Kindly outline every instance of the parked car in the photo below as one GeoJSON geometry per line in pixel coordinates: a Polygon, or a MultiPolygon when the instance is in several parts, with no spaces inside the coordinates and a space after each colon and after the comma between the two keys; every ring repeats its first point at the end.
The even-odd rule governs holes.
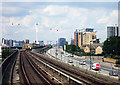
{"type": "Polygon", "coordinates": [[[100,67],[99,63],[95,63],[92,65],[92,69],[95,70],[99,70],[100,68],[100,67]]]}
{"type": "Polygon", "coordinates": [[[86,65],[86,61],[85,60],[81,60],[79,63],[79,64],[84,65],[86,65]]]}
{"type": "Polygon", "coordinates": [[[114,76],[118,76],[118,71],[114,70],[113,70],[109,72],[109,75],[114,76]]]}

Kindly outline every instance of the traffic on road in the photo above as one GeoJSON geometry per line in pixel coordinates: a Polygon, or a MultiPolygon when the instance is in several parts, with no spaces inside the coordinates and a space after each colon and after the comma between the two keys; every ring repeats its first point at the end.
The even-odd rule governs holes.
{"type": "Polygon", "coordinates": [[[112,68],[111,63],[107,63],[105,64],[109,66],[107,66],[103,65],[102,62],[102,58],[99,58],[99,62],[95,62],[95,57],[94,60],[91,60],[91,64],[90,65],[90,60],[87,56],[87,59],[85,56],[81,57],[77,57],[73,55],[63,51],[62,48],[55,47],[53,48],[49,50],[48,49],[48,53],[49,53],[57,59],[62,61],[63,62],[68,63],[68,64],[76,66],[81,68],[91,70],[89,71],[97,72],[101,74],[105,75],[118,79],[118,71],[119,73],[118,69],[116,69],[112,68]],[[57,56],[56,54],[57,52],[57,56]]]}

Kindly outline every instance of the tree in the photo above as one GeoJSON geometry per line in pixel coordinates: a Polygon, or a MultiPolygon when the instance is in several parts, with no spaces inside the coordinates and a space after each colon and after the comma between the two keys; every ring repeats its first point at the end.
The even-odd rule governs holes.
{"type": "Polygon", "coordinates": [[[105,40],[103,46],[103,50],[104,54],[109,54],[116,55],[120,55],[120,37],[118,36],[113,36],[109,38],[106,39],[108,40],[105,40]]]}

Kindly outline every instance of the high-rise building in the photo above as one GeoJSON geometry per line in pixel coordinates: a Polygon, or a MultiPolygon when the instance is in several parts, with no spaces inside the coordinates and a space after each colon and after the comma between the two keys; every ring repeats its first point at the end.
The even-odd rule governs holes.
{"type": "Polygon", "coordinates": [[[79,46],[83,45],[82,44],[82,34],[81,30],[76,30],[74,33],[74,45],[79,46]]]}
{"type": "Polygon", "coordinates": [[[108,38],[112,36],[119,36],[120,35],[119,31],[119,27],[116,25],[112,25],[114,26],[107,26],[107,38],[108,38]]]}
{"type": "Polygon", "coordinates": [[[96,37],[95,32],[83,32],[83,43],[84,45],[89,44],[91,40],[96,39],[96,37]]]}
{"type": "Polygon", "coordinates": [[[66,45],[66,39],[64,38],[59,38],[58,41],[58,45],[59,47],[64,45],[65,43],[66,45]]]}
{"type": "Polygon", "coordinates": [[[120,36],[120,0],[118,3],[118,23],[119,35],[117,36],[120,36]]]}
{"type": "Polygon", "coordinates": [[[96,39],[96,34],[94,33],[96,33],[93,28],[84,28],[86,29],[76,30],[74,33],[74,45],[81,47],[81,46],[85,45],[90,44],[90,40],[91,41],[93,42],[91,44],[95,43],[99,43],[99,39],[96,39]]]}

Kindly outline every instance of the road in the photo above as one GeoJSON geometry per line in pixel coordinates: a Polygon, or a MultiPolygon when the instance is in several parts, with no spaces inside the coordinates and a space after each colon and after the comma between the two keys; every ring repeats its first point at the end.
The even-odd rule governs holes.
{"type": "MultiPolygon", "coordinates": [[[[86,65],[81,65],[79,64],[80,60],[84,59],[80,57],[68,57],[64,55],[65,53],[64,51],[64,54],[61,54],[61,52],[63,52],[61,48],[57,48],[55,47],[53,48],[49,50],[48,49],[48,53],[49,53],[57,59],[63,62],[68,63],[71,65],[72,65],[85,69],[90,70],[90,61],[89,57],[88,57],[84,60],[86,60],[86,65]],[[73,61],[73,63],[69,63],[69,61],[73,61]],[[57,55],[56,53],[57,51],[57,55]]],[[[93,72],[97,72],[101,74],[109,76],[109,73],[109,71],[114,70],[116,69],[111,68],[111,63],[105,63],[104,61],[104,65],[101,58],[98,60],[98,56],[97,58],[94,58],[94,61],[92,57],[91,61],[92,60],[91,64],[92,63],[97,63],[95,62],[100,63],[101,68],[102,69],[98,71],[92,70],[93,72]]],[[[111,77],[118,79],[118,76],[110,76],[111,77]]],[[[68,54],[67,52],[66,54],[68,54]]]]}

